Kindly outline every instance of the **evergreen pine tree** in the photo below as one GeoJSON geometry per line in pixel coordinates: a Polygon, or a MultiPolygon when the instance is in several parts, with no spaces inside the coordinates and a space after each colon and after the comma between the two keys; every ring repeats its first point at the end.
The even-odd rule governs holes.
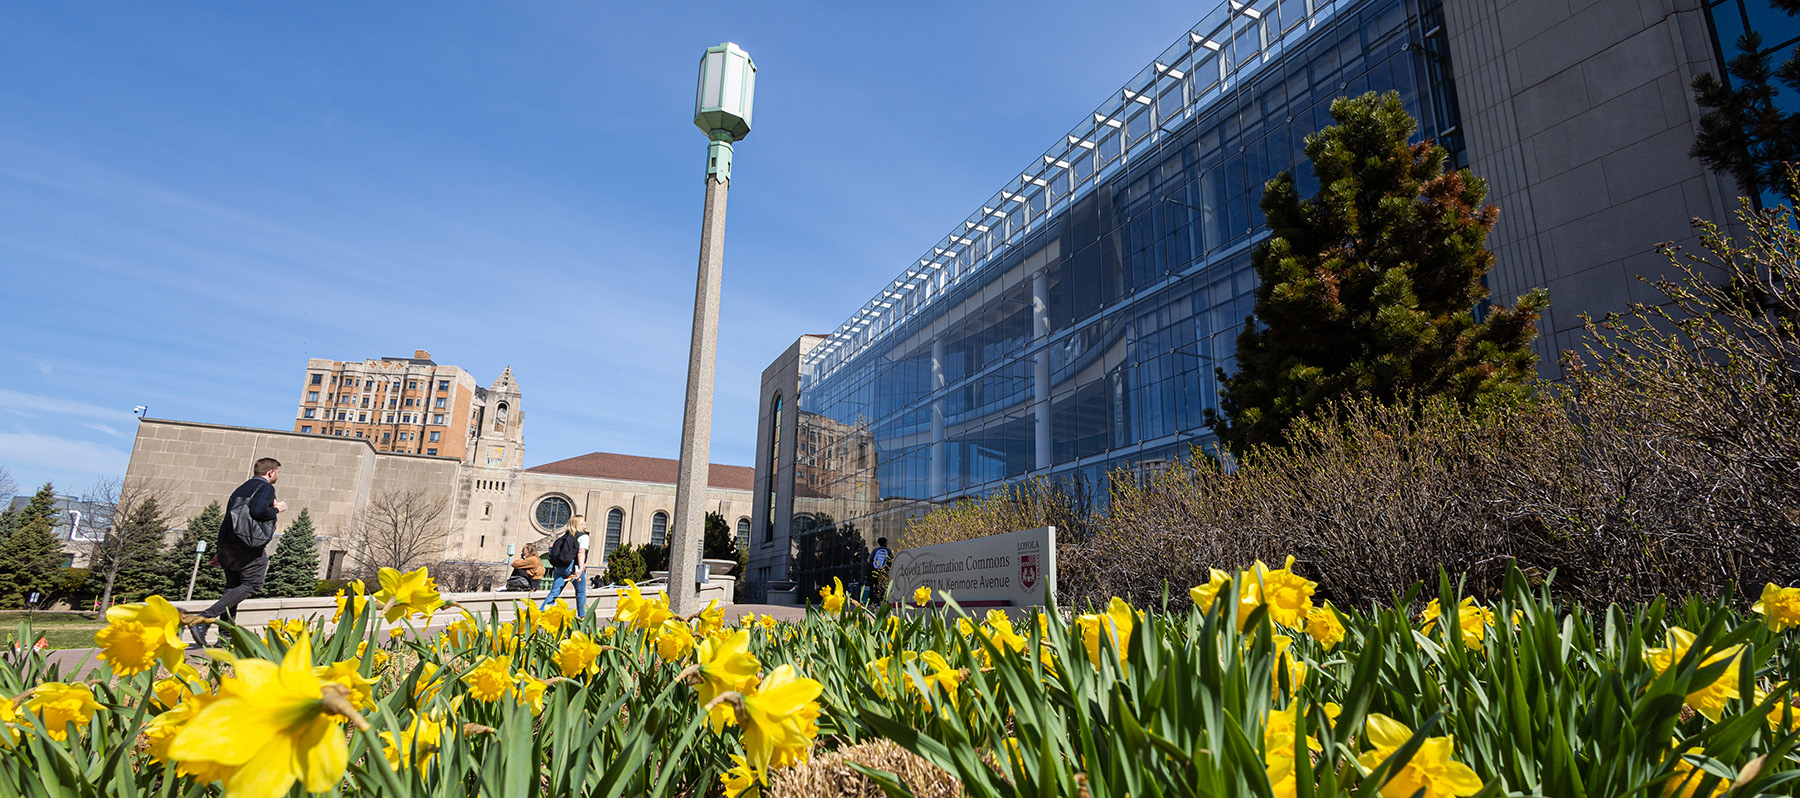
{"type": "MultiPolygon", "coordinates": [[[[1772,64],[1774,52],[1762,50],[1763,39],[1754,31],[1743,34],[1736,43],[1739,52],[1725,65],[1732,86],[1710,73],[1697,74],[1692,82],[1697,104],[1704,109],[1690,156],[1701,160],[1711,170],[1731,175],[1742,193],[1753,197],[1769,192],[1785,196],[1795,191],[1788,174],[1788,162],[1800,160],[1800,114],[1785,114],[1775,101],[1780,90],[1773,83],[1777,80],[1791,91],[1800,91],[1800,51],[1776,68],[1772,64]]],[[[1779,2],[1774,5],[1793,15],[1796,4],[1779,2]]]]}
{"type": "Polygon", "coordinates": [[[1307,137],[1305,150],[1321,186],[1315,198],[1301,200],[1289,172],[1269,180],[1261,205],[1272,235],[1252,255],[1258,278],[1254,323],[1247,323],[1237,339],[1237,373],[1219,372],[1223,387],[1219,412],[1208,414],[1211,425],[1236,452],[1261,443],[1280,444],[1290,422],[1323,409],[1339,398],[1364,393],[1385,401],[1447,394],[1467,406],[1487,406],[1528,397],[1536,359],[1530,347],[1537,317],[1549,300],[1540,289],[1522,297],[1515,308],[1490,307],[1479,320],[1476,307],[1488,297],[1483,279],[1495,259],[1484,243],[1499,211],[1483,204],[1486,182],[1462,170],[1445,172],[1446,151],[1430,142],[1407,143],[1416,126],[1395,92],[1335,100],[1330,109],[1337,124],[1307,137]]]}
{"type": "Polygon", "coordinates": [[[0,547],[0,608],[21,608],[32,592],[48,593],[55,585],[65,558],[61,543],[54,534],[56,512],[54,487],[46,482],[19,516],[18,528],[0,547]]]}
{"type": "Polygon", "coordinates": [[[159,503],[152,497],[137,503],[123,519],[116,519],[92,566],[92,571],[103,576],[112,572],[112,561],[115,557],[119,560],[116,574],[109,585],[102,583],[101,588],[103,605],[139,602],[153,594],[177,600],[180,596],[170,596],[171,584],[161,546],[168,527],[159,503]]]}
{"type": "Polygon", "coordinates": [[[316,593],[319,561],[313,524],[307,509],[303,508],[295,519],[284,531],[270,559],[268,576],[262,594],[268,597],[311,597],[316,593]]]}
{"type": "Polygon", "coordinates": [[[195,580],[193,599],[216,600],[224,591],[224,574],[222,569],[212,563],[218,534],[223,518],[220,502],[214,501],[187,522],[184,532],[171,546],[164,557],[165,569],[174,593],[169,599],[185,598],[190,576],[195,580]],[[206,541],[207,549],[201,556],[197,576],[194,571],[196,543],[206,541]]]}
{"type": "Polygon", "coordinates": [[[22,523],[22,512],[9,506],[0,512],[0,544],[3,544],[22,523]]]}
{"type": "Polygon", "coordinates": [[[738,560],[736,540],[729,523],[724,516],[717,512],[707,512],[705,519],[703,549],[703,557],[709,559],[723,559],[738,560]]]}
{"type": "Polygon", "coordinates": [[[623,584],[626,580],[641,581],[645,579],[649,570],[639,550],[627,542],[619,546],[606,558],[606,569],[604,581],[611,584],[623,584]]]}

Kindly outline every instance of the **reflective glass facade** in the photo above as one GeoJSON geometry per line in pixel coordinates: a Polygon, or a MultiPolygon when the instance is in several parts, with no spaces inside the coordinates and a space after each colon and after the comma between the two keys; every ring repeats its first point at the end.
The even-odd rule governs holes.
{"type": "MultiPolygon", "coordinates": [[[[1770,54],[1771,69],[1779,69],[1780,65],[1794,55],[1796,46],[1800,46],[1800,19],[1774,8],[1768,0],[1707,0],[1708,21],[1712,28],[1719,63],[1723,65],[1740,54],[1738,40],[1747,33],[1756,33],[1763,39],[1759,52],[1770,54]]],[[[1800,113],[1800,98],[1775,79],[1770,84],[1776,89],[1775,104],[1786,114],[1800,113]]],[[[1773,207],[1784,202],[1785,198],[1773,191],[1765,191],[1756,199],[1761,207],[1773,207]]],[[[1715,74],[1729,85],[1734,81],[1722,69],[1715,74]]]]}
{"type": "Polygon", "coordinates": [[[899,538],[906,516],[955,497],[975,495],[1030,475],[1082,475],[1102,496],[1105,473],[1120,467],[1153,468],[1210,439],[1203,414],[1217,403],[1215,368],[1232,369],[1236,332],[1253,308],[1250,249],[1261,233],[1260,197],[1267,178],[1296,168],[1303,195],[1316,189],[1302,151],[1304,136],[1328,124],[1331,99],[1374,91],[1397,90],[1428,136],[1462,157],[1439,0],[1262,0],[1245,4],[1227,0],[921,256],[800,361],[799,394],[785,399],[798,415],[794,452],[792,510],[766,516],[790,524],[802,590],[829,574],[860,575],[858,539],[899,538]]]}

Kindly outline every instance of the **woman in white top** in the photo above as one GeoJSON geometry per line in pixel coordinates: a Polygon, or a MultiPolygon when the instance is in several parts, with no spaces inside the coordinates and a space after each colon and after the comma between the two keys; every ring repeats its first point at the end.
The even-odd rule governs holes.
{"type": "MultiPolygon", "coordinates": [[[[548,609],[560,595],[566,582],[573,582],[577,599],[575,606],[578,618],[584,615],[588,581],[585,577],[586,559],[590,539],[585,527],[584,515],[574,515],[565,526],[562,535],[573,537],[575,547],[574,560],[564,565],[553,564],[552,581],[548,594],[539,609],[548,609]]],[[[553,542],[551,549],[556,549],[553,542]]]]}

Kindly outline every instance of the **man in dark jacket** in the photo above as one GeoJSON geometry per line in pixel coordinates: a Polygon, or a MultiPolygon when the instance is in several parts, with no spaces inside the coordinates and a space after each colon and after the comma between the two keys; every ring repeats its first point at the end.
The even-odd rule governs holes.
{"type": "Polygon", "coordinates": [[[260,592],[268,570],[268,559],[265,549],[279,513],[287,509],[286,504],[276,498],[274,486],[279,477],[281,464],[273,458],[264,457],[253,464],[253,477],[233,491],[226,503],[227,510],[219,532],[216,550],[216,561],[225,574],[225,591],[217,602],[197,615],[184,615],[183,621],[189,624],[196,644],[202,647],[209,646],[206,628],[218,618],[233,619],[238,604],[260,592]],[[248,513],[256,529],[235,530],[230,508],[240,499],[246,500],[248,513]],[[244,538],[265,540],[264,545],[247,546],[244,538]]]}

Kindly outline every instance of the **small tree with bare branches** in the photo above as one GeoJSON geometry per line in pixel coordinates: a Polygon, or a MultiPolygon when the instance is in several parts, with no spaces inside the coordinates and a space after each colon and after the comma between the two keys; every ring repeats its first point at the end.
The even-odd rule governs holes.
{"type": "Polygon", "coordinates": [[[380,568],[389,567],[405,571],[440,561],[446,546],[449,500],[445,494],[420,488],[384,490],[374,495],[353,522],[355,531],[354,558],[365,579],[372,582],[380,568]]]}
{"type": "MultiPolygon", "coordinates": [[[[172,520],[167,486],[159,482],[143,479],[127,482],[114,478],[102,478],[85,499],[108,515],[104,536],[92,544],[90,578],[101,584],[101,607],[109,606],[122,574],[130,585],[131,600],[141,599],[146,592],[163,592],[163,576],[159,555],[172,520]]],[[[103,519],[95,519],[91,523],[100,524],[103,519]]]]}

